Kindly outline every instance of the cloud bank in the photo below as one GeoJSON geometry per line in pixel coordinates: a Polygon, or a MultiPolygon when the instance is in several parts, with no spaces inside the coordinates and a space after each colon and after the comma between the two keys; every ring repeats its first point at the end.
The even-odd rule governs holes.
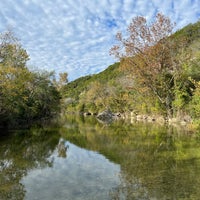
{"type": "Polygon", "coordinates": [[[85,75],[100,72],[108,66],[116,61],[113,57],[109,56],[109,50],[115,42],[115,35],[117,31],[124,31],[132,18],[138,15],[145,15],[150,21],[158,11],[170,17],[172,21],[176,22],[178,29],[190,23],[196,22],[199,18],[200,14],[200,0],[169,0],[165,1],[161,0],[66,0],[50,0],[46,1],[40,0],[7,0],[5,1],[0,1],[0,32],[4,31],[8,28],[12,28],[31,58],[28,64],[37,68],[56,71],[57,73],[66,71],[69,75],[69,81],[85,75]]]}

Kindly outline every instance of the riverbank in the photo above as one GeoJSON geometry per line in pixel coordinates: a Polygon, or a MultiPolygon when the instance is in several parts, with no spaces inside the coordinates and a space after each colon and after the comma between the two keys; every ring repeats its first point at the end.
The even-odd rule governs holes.
{"type": "Polygon", "coordinates": [[[165,117],[161,115],[155,115],[139,114],[135,114],[137,113],[131,111],[129,112],[122,113],[118,112],[114,113],[110,110],[106,110],[102,112],[97,114],[98,113],[94,113],[86,112],[88,113],[83,113],[84,116],[88,116],[92,115],[96,117],[99,120],[103,122],[109,123],[116,120],[120,120],[121,119],[130,121],[132,123],[142,122],[143,123],[154,123],[160,125],[166,125],[178,127],[186,129],[191,132],[195,132],[196,131],[199,129],[199,122],[198,120],[194,120],[188,115],[181,115],[176,117],[168,118],[165,117]]]}

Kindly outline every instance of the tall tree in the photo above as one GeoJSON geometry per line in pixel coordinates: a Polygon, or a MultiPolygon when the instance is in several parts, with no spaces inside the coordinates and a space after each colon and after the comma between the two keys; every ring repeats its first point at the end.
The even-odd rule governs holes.
{"type": "Polygon", "coordinates": [[[10,32],[6,33],[0,35],[0,126],[6,126],[29,125],[35,121],[41,121],[42,119],[46,119],[53,116],[57,112],[59,111],[60,96],[57,90],[53,84],[52,79],[53,74],[45,72],[43,73],[31,72],[26,66],[26,61],[28,60],[28,56],[26,52],[17,41],[17,40],[10,32]]]}
{"type": "Polygon", "coordinates": [[[8,32],[1,33],[0,36],[0,64],[4,66],[15,67],[25,67],[26,63],[29,59],[29,57],[25,49],[24,50],[18,40],[11,31],[6,31],[8,32]]]}
{"type": "Polygon", "coordinates": [[[57,86],[59,90],[63,88],[63,86],[65,86],[68,82],[68,73],[66,72],[62,72],[64,73],[59,73],[59,80],[57,84],[57,86]]]}
{"type": "Polygon", "coordinates": [[[142,95],[146,91],[151,92],[158,100],[165,110],[167,115],[170,117],[173,113],[172,104],[175,96],[174,91],[174,87],[179,74],[182,69],[181,65],[182,65],[180,57],[180,50],[178,51],[184,42],[179,42],[179,44],[176,43],[176,39],[171,36],[175,24],[171,22],[169,18],[158,12],[155,19],[152,23],[148,23],[146,18],[142,16],[138,16],[132,19],[130,24],[127,29],[128,37],[123,37],[121,32],[117,33],[116,38],[119,43],[111,48],[110,54],[120,59],[122,66],[128,69],[132,72],[134,79],[136,85],[137,83],[138,90],[143,90],[142,95]]]}

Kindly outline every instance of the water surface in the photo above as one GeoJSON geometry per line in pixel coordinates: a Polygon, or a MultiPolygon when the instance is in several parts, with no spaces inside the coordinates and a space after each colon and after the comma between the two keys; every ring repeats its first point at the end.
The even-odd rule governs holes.
{"type": "Polygon", "coordinates": [[[148,124],[130,124],[122,121],[109,124],[104,124],[99,122],[93,117],[82,118],[68,117],[63,120],[62,126],[58,127],[34,128],[29,131],[18,130],[9,136],[0,137],[0,199],[5,200],[9,199],[18,200],[34,200],[38,199],[47,200],[68,200],[120,199],[124,200],[129,199],[145,200],[190,199],[199,199],[200,193],[200,138],[198,133],[194,134],[172,127],[164,127],[148,124]]]}

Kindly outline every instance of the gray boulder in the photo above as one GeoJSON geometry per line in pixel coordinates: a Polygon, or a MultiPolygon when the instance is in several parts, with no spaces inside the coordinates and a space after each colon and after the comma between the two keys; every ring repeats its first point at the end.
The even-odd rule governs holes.
{"type": "Polygon", "coordinates": [[[102,121],[112,121],[114,119],[115,115],[109,110],[106,110],[102,112],[97,115],[97,119],[101,120],[102,121]]]}

